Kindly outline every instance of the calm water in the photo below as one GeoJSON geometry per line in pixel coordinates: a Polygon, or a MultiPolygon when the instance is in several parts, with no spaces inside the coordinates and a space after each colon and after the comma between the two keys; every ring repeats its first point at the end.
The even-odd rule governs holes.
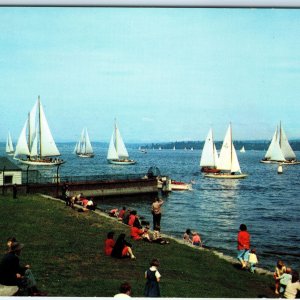
{"type": "MultiPolygon", "coordinates": [[[[220,180],[204,178],[199,171],[200,150],[189,151],[179,150],[149,150],[147,154],[143,154],[136,149],[128,149],[130,156],[138,161],[137,165],[127,166],[121,166],[111,165],[106,162],[106,148],[101,148],[98,144],[93,145],[96,156],[92,159],[86,159],[78,158],[72,154],[75,144],[57,144],[64,160],[68,160],[60,169],[61,175],[130,174],[145,174],[150,166],[156,166],[160,169],[162,174],[168,175],[173,179],[188,182],[194,180],[193,191],[173,192],[164,198],[162,225],[162,232],[180,238],[187,227],[198,231],[206,245],[232,256],[236,256],[236,238],[239,226],[242,222],[246,224],[251,235],[251,245],[256,248],[260,259],[260,266],[273,270],[277,260],[281,258],[290,266],[300,271],[300,258],[289,255],[279,255],[265,253],[271,251],[299,254],[300,230],[299,226],[300,212],[299,198],[300,188],[299,183],[300,165],[290,166],[284,166],[283,175],[277,175],[277,166],[258,163],[265,153],[261,151],[247,151],[238,155],[242,171],[249,174],[248,178],[240,180],[220,180]]],[[[118,200],[100,200],[99,206],[105,209],[124,205],[137,210],[140,215],[152,222],[150,207],[152,200],[148,197],[129,197],[118,200]]],[[[300,153],[295,154],[300,158],[300,153]]]]}

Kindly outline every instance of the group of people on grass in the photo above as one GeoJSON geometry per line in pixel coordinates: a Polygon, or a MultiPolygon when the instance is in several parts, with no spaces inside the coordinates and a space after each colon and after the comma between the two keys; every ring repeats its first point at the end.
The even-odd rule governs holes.
{"type": "Polygon", "coordinates": [[[84,193],[80,193],[72,195],[71,194],[68,184],[64,184],[62,190],[62,197],[66,204],[66,206],[69,206],[74,209],[75,208],[75,204],[77,204],[81,206],[83,206],[78,209],[78,211],[83,212],[90,210],[95,210],[97,206],[95,202],[94,204],[93,198],[88,199],[82,194],[84,193]]]}
{"type": "Polygon", "coordinates": [[[3,257],[0,263],[0,275],[1,295],[4,296],[44,296],[47,294],[38,290],[35,278],[31,270],[31,266],[28,264],[24,266],[20,265],[19,257],[24,246],[24,244],[17,242],[16,237],[11,237],[7,239],[7,251],[3,257]]]}
{"type": "MultiPolygon", "coordinates": [[[[283,297],[289,299],[295,299],[297,296],[297,294],[300,290],[299,273],[291,268],[286,266],[282,260],[278,260],[275,270],[273,275],[275,280],[275,294],[283,297]]],[[[256,253],[256,249],[254,248],[250,250],[250,235],[245,224],[241,224],[239,228],[237,239],[237,244],[238,253],[237,258],[239,261],[243,270],[249,268],[250,272],[254,273],[256,268],[256,264],[258,263],[258,259],[256,253]]]]}

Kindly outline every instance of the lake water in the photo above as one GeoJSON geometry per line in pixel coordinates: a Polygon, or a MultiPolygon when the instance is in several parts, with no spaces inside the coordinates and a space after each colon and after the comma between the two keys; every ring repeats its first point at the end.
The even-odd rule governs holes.
{"type": "MultiPolygon", "coordinates": [[[[258,163],[266,152],[260,151],[247,151],[243,153],[237,152],[242,171],[249,174],[248,178],[237,180],[205,179],[199,169],[201,150],[188,151],[180,150],[148,150],[148,154],[144,154],[135,149],[128,148],[131,158],[137,160],[137,164],[129,166],[120,166],[108,164],[106,160],[107,149],[97,144],[93,145],[96,156],[92,159],[77,158],[72,152],[76,143],[57,144],[62,156],[67,162],[59,168],[61,176],[68,175],[133,174],[146,174],[149,167],[156,166],[160,169],[161,173],[179,181],[194,182],[192,191],[171,192],[168,196],[163,197],[164,201],[161,231],[166,234],[181,238],[187,227],[199,232],[205,245],[212,247],[227,255],[236,256],[236,239],[239,226],[242,222],[246,224],[251,235],[251,245],[257,249],[261,267],[273,270],[277,260],[282,258],[287,265],[300,271],[299,247],[300,237],[299,221],[300,217],[300,187],[299,182],[300,176],[300,165],[284,166],[282,175],[277,175],[277,165],[269,165],[258,163]],[[267,252],[283,252],[290,255],[276,255],[267,252]]],[[[127,198],[99,200],[99,207],[105,209],[124,206],[137,210],[139,215],[152,222],[152,216],[150,210],[152,199],[148,197],[125,197],[127,198]]],[[[4,144],[1,148],[4,156],[4,144]]],[[[300,153],[295,154],[300,158],[300,153]]]]}

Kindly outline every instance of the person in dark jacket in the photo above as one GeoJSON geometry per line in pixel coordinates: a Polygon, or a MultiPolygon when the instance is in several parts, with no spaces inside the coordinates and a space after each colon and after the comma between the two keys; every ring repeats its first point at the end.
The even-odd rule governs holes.
{"type": "Polygon", "coordinates": [[[39,291],[36,286],[36,281],[30,269],[30,265],[21,266],[19,261],[19,257],[24,246],[24,244],[17,242],[13,242],[10,247],[9,252],[5,254],[0,263],[0,284],[8,286],[18,286],[21,294],[33,296],[42,295],[46,295],[39,291]]]}

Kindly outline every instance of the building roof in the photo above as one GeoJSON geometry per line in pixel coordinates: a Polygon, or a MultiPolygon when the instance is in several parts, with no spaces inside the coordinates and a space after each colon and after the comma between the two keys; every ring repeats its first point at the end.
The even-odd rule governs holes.
{"type": "Polygon", "coordinates": [[[6,157],[0,157],[0,172],[4,171],[2,170],[5,169],[7,171],[22,171],[22,169],[6,157]]]}

